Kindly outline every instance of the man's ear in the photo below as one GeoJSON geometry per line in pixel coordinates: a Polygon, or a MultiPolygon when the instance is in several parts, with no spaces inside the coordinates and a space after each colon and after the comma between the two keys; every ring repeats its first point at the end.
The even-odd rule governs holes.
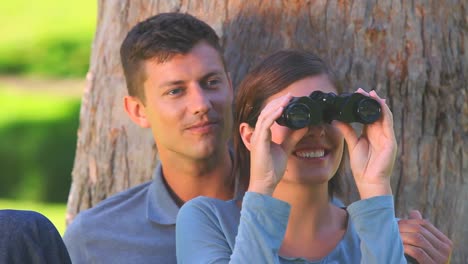
{"type": "Polygon", "coordinates": [[[240,135],[244,144],[249,151],[251,151],[251,138],[253,133],[255,129],[251,127],[246,123],[241,123],[240,127],[239,128],[240,135]]]}
{"type": "Polygon", "coordinates": [[[139,98],[132,96],[125,96],[124,99],[124,108],[126,112],[133,122],[144,128],[148,128],[150,127],[150,123],[148,121],[146,116],[145,107],[143,103],[139,98]]]}

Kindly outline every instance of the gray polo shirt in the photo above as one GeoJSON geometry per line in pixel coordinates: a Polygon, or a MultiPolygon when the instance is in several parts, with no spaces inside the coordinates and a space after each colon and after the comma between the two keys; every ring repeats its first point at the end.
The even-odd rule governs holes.
{"type": "Polygon", "coordinates": [[[91,209],[81,212],[67,229],[64,238],[65,243],[74,264],[91,263],[176,263],[175,244],[175,226],[176,218],[179,208],[171,197],[163,182],[161,168],[159,164],[154,173],[154,180],[115,195],[103,201],[91,209]]]}

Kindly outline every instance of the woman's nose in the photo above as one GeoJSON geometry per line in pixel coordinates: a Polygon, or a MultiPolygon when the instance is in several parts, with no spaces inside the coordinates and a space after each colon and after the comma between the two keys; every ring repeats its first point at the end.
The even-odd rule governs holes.
{"type": "Polygon", "coordinates": [[[316,137],[321,137],[325,135],[325,126],[322,124],[318,125],[315,125],[309,126],[309,129],[308,134],[309,134],[316,137]]]}

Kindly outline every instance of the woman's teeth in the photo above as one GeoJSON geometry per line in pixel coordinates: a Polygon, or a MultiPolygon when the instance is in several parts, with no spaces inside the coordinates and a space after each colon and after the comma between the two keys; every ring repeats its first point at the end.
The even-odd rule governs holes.
{"type": "Polygon", "coordinates": [[[294,154],[297,154],[295,155],[301,158],[319,158],[324,156],[325,154],[325,150],[321,149],[323,150],[307,151],[298,151],[294,154]]]}

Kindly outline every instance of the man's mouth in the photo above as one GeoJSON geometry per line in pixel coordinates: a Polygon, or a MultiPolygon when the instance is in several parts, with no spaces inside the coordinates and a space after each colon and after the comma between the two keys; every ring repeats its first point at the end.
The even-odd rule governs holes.
{"type": "Polygon", "coordinates": [[[187,128],[189,131],[201,133],[206,133],[211,131],[216,127],[218,123],[215,121],[207,121],[205,122],[200,122],[192,125],[187,128]]]}

